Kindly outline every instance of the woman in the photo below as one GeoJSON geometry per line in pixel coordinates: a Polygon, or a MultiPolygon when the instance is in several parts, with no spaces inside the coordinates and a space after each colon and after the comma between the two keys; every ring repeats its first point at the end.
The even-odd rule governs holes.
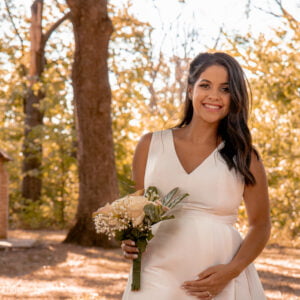
{"type": "MultiPolygon", "coordinates": [[[[235,59],[224,53],[204,53],[198,55],[191,63],[189,73],[184,116],[179,125],[174,128],[144,135],[136,147],[133,163],[133,177],[137,189],[143,189],[154,184],[163,195],[175,187],[179,187],[181,192],[190,194],[174,210],[175,219],[162,222],[153,226],[154,238],[150,241],[142,259],[141,290],[136,292],[130,291],[131,273],[122,299],[163,300],[182,300],[203,299],[230,300],[261,300],[266,299],[256,271],[252,263],[266,245],[270,232],[269,204],[266,177],[263,165],[256,150],[252,146],[251,135],[247,125],[249,103],[247,89],[242,69],[235,59]],[[242,199],[245,203],[249,222],[249,231],[243,240],[233,226],[236,220],[238,207],[242,199]]],[[[131,240],[122,241],[124,256],[129,259],[136,258],[137,249],[131,240]]]]}

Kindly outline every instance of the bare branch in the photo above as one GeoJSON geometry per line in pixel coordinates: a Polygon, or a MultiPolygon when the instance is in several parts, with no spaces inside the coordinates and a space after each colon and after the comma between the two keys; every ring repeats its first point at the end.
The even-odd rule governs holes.
{"type": "Polygon", "coordinates": [[[155,2],[156,1],[152,1],[152,3],[158,14],[160,22],[162,25],[162,30],[163,28],[163,22],[161,14],[159,9],[155,2]]]}
{"type": "Polygon", "coordinates": [[[48,31],[44,34],[44,38],[43,41],[44,45],[45,45],[51,35],[60,25],[62,23],[66,20],[70,18],[70,12],[69,12],[66,14],[52,25],[48,31]]]}
{"type": "Polygon", "coordinates": [[[274,0],[279,6],[282,10],[283,9],[282,2],[281,0],[274,0]]]}
{"type": "MultiPolygon", "coordinates": [[[[282,18],[282,15],[279,15],[274,13],[270,11],[268,11],[260,7],[254,6],[255,8],[267,14],[269,14],[277,18],[282,18]]],[[[276,2],[278,1],[276,0],[275,0],[276,2]]]]}
{"type": "Polygon", "coordinates": [[[213,47],[213,49],[217,49],[222,33],[223,35],[223,31],[222,26],[224,25],[222,25],[219,30],[218,36],[217,37],[215,41],[215,43],[213,47]]]}
{"type": "Polygon", "coordinates": [[[5,4],[10,20],[19,39],[21,44],[21,50],[23,56],[24,53],[24,42],[17,28],[12,15],[10,9],[9,4],[8,6],[7,0],[4,0],[5,4]]]}
{"type": "Polygon", "coordinates": [[[259,7],[254,7],[257,9],[263,11],[263,12],[271,15],[277,18],[285,18],[288,20],[289,24],[294,30],[298,30],[299,26],[299,21],[296,20],[284,7],[281,0],[274,0],[274,2],[278,5],[280,10],[281,10],[282,14],[276,14],[270,11],[267,11],[259,7]]]}
{"type": "Polygon", "coordinates": [[[248,20],[250,15],[251,9],[251,0],[248,0],[246,4],[245,12],[246,16],[246,17],[248,20]]]}

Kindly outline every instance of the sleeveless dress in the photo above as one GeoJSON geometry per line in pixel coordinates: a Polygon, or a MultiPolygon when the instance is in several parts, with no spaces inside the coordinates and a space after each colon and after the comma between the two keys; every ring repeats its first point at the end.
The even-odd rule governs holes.
{"type": "MultiPolygon", "coordinates": [[[[240,234],[233,226],[237,219],[238,207],[242,199],[244,187],[243,179],[233,170],[229,170],[218,151],[223,146],[223,142],[195,169],[191,173],[187,173],[182,166],[177,156],[174,144],[172,128],[152,133],[145,173],[144,186],[156,186],[163,196],[175,187],[179,187],[181,193],[190,193],[186,198],[171,211],[175,219],[160,222],[152,226],[154,237],[148,244],[146,251],[142,255],[141,287],[140,291],[131,291],[132,269],[130,272],[127,284],[122,300],[192,300],[197,298],[186,293],[181,287],[184,281],[194,280],[199,273],[214,265],[229,263],[239,248],[242,241],[240,234]]],[[[221,293],[214,297],[215,300],[262,300],[266,299],[261,283],[254,265],[250,264],[239,276],[230,281],[221,293]]]]}

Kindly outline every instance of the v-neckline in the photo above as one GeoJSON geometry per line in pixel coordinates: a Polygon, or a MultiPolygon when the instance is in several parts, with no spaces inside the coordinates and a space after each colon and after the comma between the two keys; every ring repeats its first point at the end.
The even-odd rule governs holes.
{"type": "Polygon", "coordinates": [[[170,128],[170,133],[172,148],[173,152],[178,164],[184,173],[188,176],[192,174],[198,170],[205,162],[209,160],[209,159],[219,148],[223,143],[223,141],[207,156],[190,172],[187,172],[183,165],[182,164],[176,151],[175,143],[174,138],[173,130],[171,129],[170,128]]]}

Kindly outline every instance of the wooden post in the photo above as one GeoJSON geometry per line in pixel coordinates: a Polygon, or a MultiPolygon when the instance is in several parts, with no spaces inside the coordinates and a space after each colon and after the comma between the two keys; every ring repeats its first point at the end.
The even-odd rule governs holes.
{"type": "Polygon", "coordinates": [[[5,162],[9,161],[12,159],[6,154],[0,150],[0,239],[7,239],[8,223],[8,187],[9,181],[8,174],[4,166],[5,162]]]}

